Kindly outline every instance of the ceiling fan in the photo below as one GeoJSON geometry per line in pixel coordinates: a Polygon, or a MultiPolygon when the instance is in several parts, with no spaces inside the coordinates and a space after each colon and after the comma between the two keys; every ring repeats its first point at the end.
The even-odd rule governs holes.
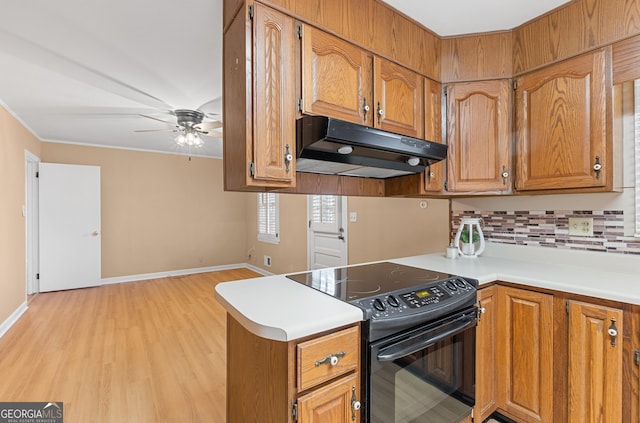
{"type": "Polygon", "coordinates": [[[176,123],[145,114],[140,114],[140,116],[165,123],[174,127],[166,129],[137,130],[133,132],[163,132],[170,131],[178,134],[174,140],[179,146],[200,147],[204,145],[204,142],[200,136],[218,137],[222,137],[222,132],[218,130],[222,127],[222,122],[218,120],[204,121],[205,117],[217,114],[215,113],[205,113],[198,108],[194,110],[190,109],[182,109],[170,110],[168,113],[176,117],[176,123]]]}
{"type": "MultiPolygon", "coordinates": [[[[83,60],[81,55],[72,56],[68,54],[64,54],[40,40],[33,40],[4,29],[0,25],[0,43],[3,47],[1,52],[38,66],[50,70],[77,84],[82,84],[95,89],[99,93],[107,93],[108,105],[97,106],[81,101],[76,104],[71,103],[46,109],[46,116],[56,116],[58,123],[64,119],[68,126],[87,119],[109,119],[125,128],[132,117],[154,120],[166,124],[166,128],[144,129],[126,128],[132,132],[173,132],[175,143],[180,147],[199,147],[204,146],[203,137],[222,138],[222,97],[217,96],[195,108],[175,107],[129,82],[119,78],[127,75],[127,73],[115,75],[101,69],[98,65],[100,58],[94,58],[94,62],[90,63],[83,60]]],[[[159,86],[164,89],[163,96],[171,97],[174,102],[188,105],[197,95],[187,96],[177,84],[165,83],[163,74],[148,71],[145,66],[133,66],[136,62],[130,63],[134,75],[149,81],[148,87],[159,86]]],[[[103,45],[104,56],[124,60],[108,45],[103,45]]],[[[216,91],[207,91],[213,95],[216,91]]],[[[205,91],[199,90],[198,95],[205,91]]]]}

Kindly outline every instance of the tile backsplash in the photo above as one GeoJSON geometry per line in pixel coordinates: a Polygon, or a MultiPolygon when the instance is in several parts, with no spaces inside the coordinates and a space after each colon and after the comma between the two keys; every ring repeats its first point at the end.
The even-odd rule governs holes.
{"type": "Polygon", "coordinates": [[[453,211],[451,216],[452,230],[452,241],[463,217],[482,218],[482,229],[487,241],[498,243],[593,251],[628,254],[640,254],[640,238],[624,237],[624,223],[623,210],[591,211],[569,210],[543,210],[541,211],[453,211]],[[593,236],[586,237],[570,236],[568,222],[570,217],[593,217],[593,236]]]}

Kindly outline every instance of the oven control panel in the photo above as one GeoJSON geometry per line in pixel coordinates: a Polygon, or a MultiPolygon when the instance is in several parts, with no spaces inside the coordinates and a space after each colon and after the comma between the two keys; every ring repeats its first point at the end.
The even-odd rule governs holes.
{"type": "Polygon", "coordinates": [[[438,304],[471,291],[476,291],[473,285],[461,278],[454,277],[440,282],[427,285],[403,292],[389,294],[360,301],[361,304],[371,311],[374,318],[381,318],[399,316],[406,314],[412,314],[423,308],[427,308],[432,305],[438,304]]]}

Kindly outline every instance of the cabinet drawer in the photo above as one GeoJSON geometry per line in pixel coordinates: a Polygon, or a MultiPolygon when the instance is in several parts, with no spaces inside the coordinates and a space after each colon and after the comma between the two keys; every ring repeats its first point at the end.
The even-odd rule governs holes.
{"type": "Polygon", "coordinates": [[[297,344],[297,384],[300,392],[358,368],[360,352],[359,346],[360,340],[358,327],[353,327],[338,332],[297,344]],[[331,356],[337,357],[337,363],[335,359],[331,363],[331,356]]]}

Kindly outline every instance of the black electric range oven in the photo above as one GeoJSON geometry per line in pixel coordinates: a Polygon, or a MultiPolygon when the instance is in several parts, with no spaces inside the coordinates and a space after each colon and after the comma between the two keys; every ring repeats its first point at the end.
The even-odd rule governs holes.
{"type": "Polygon", "coordinates": [[[365,318],[362,328],[362,422],[369,423],[456,423],[468,416],[474,404],[475,374],[475,330],[477,322],[477,280],[388,262],[340,268],[322,269],[288,276],[289,278],[359,307],[363,310],[365,318]]]}

